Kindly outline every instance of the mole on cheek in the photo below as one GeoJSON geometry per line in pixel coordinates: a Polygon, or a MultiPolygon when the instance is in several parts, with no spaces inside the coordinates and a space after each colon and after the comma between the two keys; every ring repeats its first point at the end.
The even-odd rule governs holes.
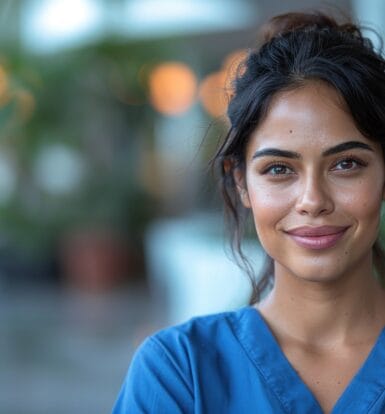
{"type": "Polygon", "coordinates": [[[293,131],[291,130],[289,130],[290,135],[293,131]]]}

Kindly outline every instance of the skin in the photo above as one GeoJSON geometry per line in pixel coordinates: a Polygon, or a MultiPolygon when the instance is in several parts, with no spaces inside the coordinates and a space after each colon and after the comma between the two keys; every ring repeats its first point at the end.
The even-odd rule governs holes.
{"type": "Polygon", "coordinates": [[[372,248],[378,234],[381,204],[384,198],[385,172],[382,150],[380,144],[363,136],[357,128],[342,99],[334,89],[322,82],[312,82],[296,89],[278,93],[273,99],[266,117],[250,137],[246,153],[246,169],[244,173],[238,171],[235,176],[243,204],[251,209],[259,239],[267,252],[274,259],[275,281],[273,290],[258,307],[288,359],[318,400],[325,413],[330,412],[337,400],[367,357],[385,323],[385,293],[373,275],[372,248]],[[315,250],[300,246],[285,232],[304,225],[316,227],[326,225],[349,227],[333,247],[315,250]],[[325,155],[329,149],[352,140],[370,148],[355,147],[341,152],[325,155]],[[261,154],[268,147],[297,153],[299,158],[261,154]]]}

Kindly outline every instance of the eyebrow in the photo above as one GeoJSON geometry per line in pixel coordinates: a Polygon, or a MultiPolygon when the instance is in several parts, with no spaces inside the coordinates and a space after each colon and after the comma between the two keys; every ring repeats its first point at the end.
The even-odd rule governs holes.
{"type": "Polygon", "coordinates": [[[329,148],[331,149],[325,150],[322,154],[323,156],[327,156],[342,152],[348,150],[358,148],[368,150],[374,152],[374,149],[369,145],[365,143],[358,141],[347,141],[349,142],[342,143],[333,147],[329,148]]]}
{"type": "MultiPolygon", "coordinates": [[[[335,154],[349,150],[358,148],[368,150],[374,152],[373,148],[369,145],[365,143],[358,141],[348,141],[330,148],[322,152],[322,156],[326,157],[335,154]]],[[[255,152],[252,158],[254,159],[266,156],[272,156],[288,158],[295,159],[301,159],[301,154],[293,151],[283,150],[276,148],[266,148],[255,152]]]]}

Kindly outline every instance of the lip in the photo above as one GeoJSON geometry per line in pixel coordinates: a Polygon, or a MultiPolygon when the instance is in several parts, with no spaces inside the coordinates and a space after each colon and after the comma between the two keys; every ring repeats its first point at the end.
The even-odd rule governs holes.
{"type": "Polygon", "coordinates": [[[350,227],[332,226],[318,226],[320,227],[302,226],[285,232],[300,246],[311,249],[317,250],[324,249],[332,247],[342,238],[346,231],[350,227]]]}

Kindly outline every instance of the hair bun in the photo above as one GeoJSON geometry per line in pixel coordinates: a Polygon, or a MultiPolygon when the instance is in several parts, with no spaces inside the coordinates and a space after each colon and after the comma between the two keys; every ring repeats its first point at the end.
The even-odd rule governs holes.
{"type": "Polygon", "coordinates": [[[267,24],[263,26],[261,32],[264,42],[268,42],[272,39],[276,37],[295,30],[299,30],[308,28],[313,29],[317,28],[320,29],[326,28],[337,29],[342,32],[346,32],[358,37],[362,37],[358,27],[351,23],[342,24],[338,24],[334,18],[320,12],[307,13],[292,12],[276,16],[269,20],[267,24]]]}

